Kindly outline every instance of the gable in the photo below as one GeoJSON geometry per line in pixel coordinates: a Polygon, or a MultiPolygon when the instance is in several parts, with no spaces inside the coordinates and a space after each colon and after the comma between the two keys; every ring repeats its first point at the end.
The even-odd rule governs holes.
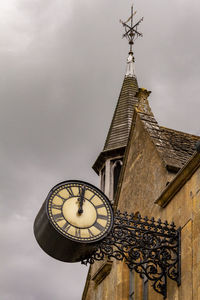
{"type": "Polygon", "coordinates": [[[124,164],[120,178],[117,196],[115,200],[117,208],[121,210],[131,212],[142,211],[144,212],[153,210],[154,202],[166,185],[171,179],[171,175],[167,170],[164,162],[160,156],[156,146],[144,125],[144,120],[141,119],[141,116],[136,110],[133,119],[133,124],[130,135],[128,144],[125,155],[124,164]]]}

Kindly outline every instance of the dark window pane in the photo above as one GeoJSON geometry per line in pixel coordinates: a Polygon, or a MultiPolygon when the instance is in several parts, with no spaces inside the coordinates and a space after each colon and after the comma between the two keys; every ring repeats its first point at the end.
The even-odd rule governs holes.
{"type": "Polygon", "coordinates": [[[101,172],[101,189],[104,193],[105,189],[105,167],[104,167],[101,172]]]}
{"type": "Polygon", "coordinates": [[[119,178],[122,165],[122,162],[119,160],[118,160],[114,163],[113,178],[113,195],[115,196],[116,191],[117,189],[119,178]]]}

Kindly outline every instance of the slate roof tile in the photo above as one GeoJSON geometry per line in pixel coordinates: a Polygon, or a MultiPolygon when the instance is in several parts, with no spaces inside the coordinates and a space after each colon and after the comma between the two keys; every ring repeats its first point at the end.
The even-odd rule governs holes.
{"type": "Polygon", "coordinates": [[[157,149],[165,163],[168,168],[177,172],[181,168],[182,168],[189,159],[194,153],[196,149],[196,145],[199,140],[200,142],[200,137],[187,133],[181,132],[176,130],[163,127],[158,125],[158,124],[154,117],[144,113],[139,112],[140,118],[149,134],[157,149]]]}
{"type": "Polygon", "coordinates": [[[105,143],[103,151],[114,149],[118,147],[122,147],[127,145],[130,130],[132,121],[133,111],[135,106],[138,102],[138,98],[134,97],[138,89],[138,85],[136,77],[125,77],[123,83],[116,108],[114,113],[108,134],[105,143]]]}
{"type": "Polygon", "coordinates": [[[199,140],[200,142],[200,136],[198,136],[168,128],[163,127],[159,127],[163,132],[164,135],[167,139],[174,150],[182,166],[185,164],[194,153],[196,149],[196,145],[199,140]]]}

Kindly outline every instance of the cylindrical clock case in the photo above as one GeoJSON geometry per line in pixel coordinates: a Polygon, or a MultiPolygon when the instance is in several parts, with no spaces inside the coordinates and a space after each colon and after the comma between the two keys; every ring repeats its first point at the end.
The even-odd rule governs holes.
{"type": "Polygon", "coordinates": [[[111,229],[113,224],[113,211],[109,200],[104,193],[94,186],[86,182],[75,180],[69,180],[58,184],[51,189],[36,218],[34,224],[34,234],[37,241],[41,248],[50,256],[61,261],[68,262],[77,262],[82,260],[91,255],[95,248],[102,239],[107,236],[111,229]]]}
{"type": "Polygon", "coordinates": [[[47,210],[47,200],[45,200],[35,220],[34,225],[34,234],[37,241],[41,248],[49,255],[54,258],[64,262],[77,262],[88,256],[93,252],[94,248],[97,244],[97,242],[91,243],[84,243],[73,241],[67,238],[60,233],[55,228],[51,223],[48,217],[47,210]]]}

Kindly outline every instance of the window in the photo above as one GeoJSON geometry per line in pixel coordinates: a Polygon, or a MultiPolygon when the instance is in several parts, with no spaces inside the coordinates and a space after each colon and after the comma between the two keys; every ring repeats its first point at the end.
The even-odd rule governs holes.
{"type": "Polygon", "coordinates": [[[129,300],[135,300],[135,275],[134,270],[130,270],[129,275],[129,300]]]}
{"type": "Polygon", "coordinates": [[[107,159],[103,168],[101,169],[100,174],[101,179],[100,182],[100,189],[107,195],[111,202],[112,204],[114,201],[114,196],[115,196],[118,185],[119,177],[120,177],[120,173],[122,166],[122,158],[117,158],[110,160],[111,159],[107,159]]]}
{"type": "Polygon", "coordinates": [[[122,160],[118,159],[112,161],[112,173],[113,181],[112,179],[113,187],[113,196],[112,198],[114,199],[118,184],[120,173],[122,166],[122,160]]]}
{"type": "Polygon", "coordinates": [[[105,191],[105,165],[104,167],[101,171],[101,189],[104,193],[105,191]]]}

